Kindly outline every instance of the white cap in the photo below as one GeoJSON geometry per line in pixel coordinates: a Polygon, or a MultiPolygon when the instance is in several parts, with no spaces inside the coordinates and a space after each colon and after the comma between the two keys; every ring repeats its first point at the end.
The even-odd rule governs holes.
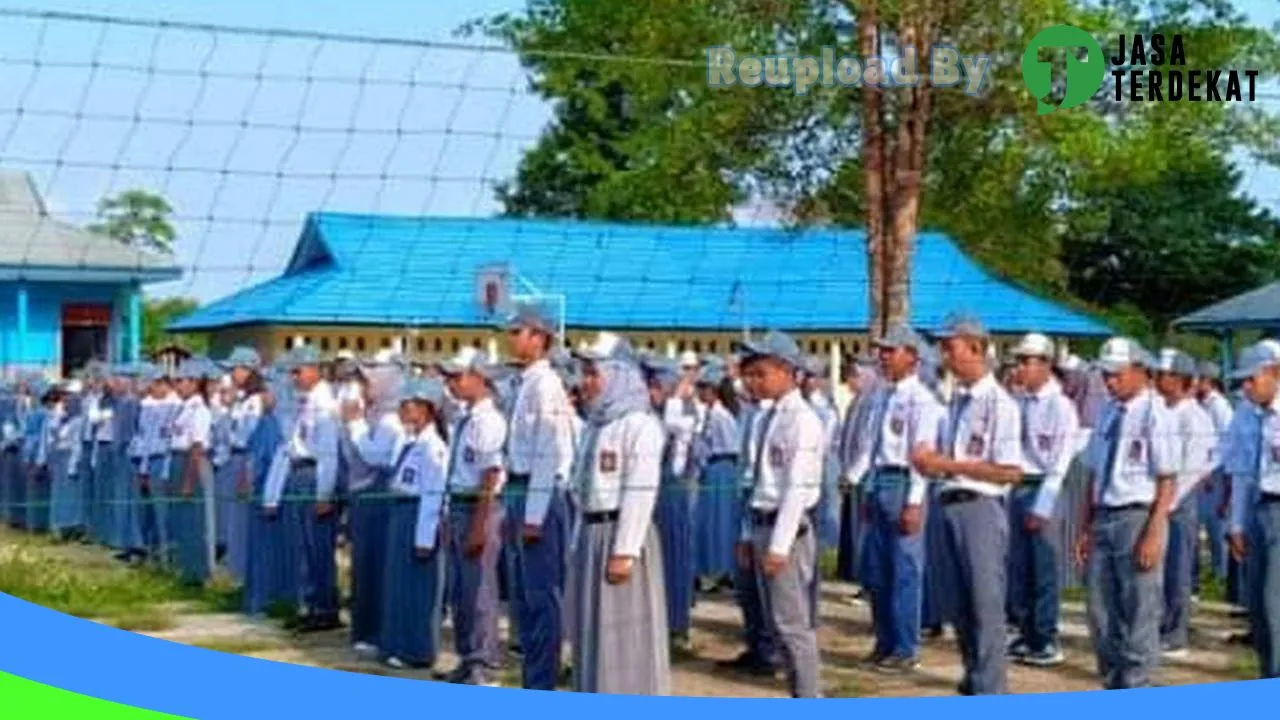
{"type": "Polygon", "coordinates": [[[701,365],[700,360],[697,354],[691,351],[685,351],[679,355],[679,364],[682,369],[697,368],[701,365]]]}
{"type": "Polygon", "coordinates": [[[469,346],[461,348],[455,356],[439,363],[440,370],[448,375],[458,375],[468,371],[475,371],[487,376],[487,370],[490,364],[487,355],[478,349],[469,346]]]}
{"type": "Polygon", "coordinates": [[[618,359],[632,355],[629,343],[619,335],[609,332],[601,332],[591,344],[575,352],[576,355],[586,360],[595,361],[618,359]]]}
{"type": "Polygon", "coordinates": [[[1099,355],[1099,365],[1104,372],[1116,372],[1126,366],[1135,365],[1146,367],[1150,364],[1149,356],[1137,341],[1126,337],[1116,337],[1108,340],[1103,346],[1099,355]]]}
{"type": "Polygon", "coordinates": [[[83,382],[77,379],[73,379],[64,383],[63,388],[65,391],[71,394],[80,394],[83,390],[83,382]]]}
{"type": "Polygon", "coordinates": [[[1022,338],[1018,345],[1013,348],[1012,353],[1013,357],[1040,357],[1050,361],[1054,356],[1054,343],[1046,336],[1040,333],[1029,333],[1022,338]]]}
{"type": "Polygon", "coordinates": [[[399,352],[392,348],[383,348],[374,355],[373,362],[377,364],[389,364],[399,357],[399,352]]]}
{"type": "Polygon", "coordinates": [[[336,353],[335,358],[337,360],[351,360],[355,359],[355,355],[351,350],[347,349],[348,350],[341,350],[336,353]]]}
{"type": "Polygon", "coordinates": [[[1084,362],[1080,357],[1074,354],[1069,354],[1059,362],[1060,369],[1070,372],[1078,371],[1083,368],[1084,362]]]}

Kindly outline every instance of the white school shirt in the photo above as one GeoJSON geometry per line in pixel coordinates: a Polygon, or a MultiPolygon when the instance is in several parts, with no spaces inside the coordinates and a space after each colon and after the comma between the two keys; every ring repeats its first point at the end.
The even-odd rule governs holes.
{"type": "Polygon", "coordinates": [[[390,480],[389,491],[397,495],[418,497],[418,513],[415,528],[414,548],[429,550],[436,548],[438,534],[447,486],[445,470],[448,448],[434,428],[430,427],[415,436],[404,436],[396,452],[397,458],[390,480]]]}
{"type": "Polygon", "coordinates": [[[129,445],[129,454],[131,458],[138,459],[167,455],[171,448],[172,421],[183,404],[175,393],[170,393],[159,400],[149,395],[140,400],[137,429],[129,445]]]}
{"type": "Polygon", "coordinates": [[[854,429],[857,436],[850,449],[845,449],[849,459],[845,478],[855,487],[869,471],[883,467],[906,467],[909,473],[908,505],[921,505],[927,490],[927,478],[910,463],[910,456],[915,448],[921,445],[936,451],[944,414],[943,407],[936,397],[920,380],[915,372],[895,383],[887,380],[878,383],[867,400],[872,405],[861,419],[851,418],[849,422],[859,422],[861,426],[854,429]]]}
{"type": "Polygon", "coordinates": [[[212,428],[212,414],[202,396],[195,394],[183,401],[171,422],[170,449],[175,452],[189,451],[194,445],[201,445],[206,451],[210,448],[212,428]]]}
{"type": "Polygon", "coordinates": [[[397,412],[388,412],[383,415],[375,425],[371,425],[365,418],[361,417],[349,422],[342,439],[342,455],[346,459],[349,473],[348,488],[352,492],[364,490],[374,484],[380,471],[390,469],[396,459],[396,450],[405,432],[397,412]]]}
{"type": "Polygon", "coordinates": [[[547,360],[543,359],[532,364],[522,371],[509,425],[508,459],[510,474],[529,475],[529,489],[526,500],[524,524],[541,526],[551,499],[552,489],[565,489],[573,459],[574,445],[572,418],[574,413],[562,382],[547,360]]]}
{"type": "Polygon", "coordinates": [[[94,393],[87,398],[86,413],[87,420],[84,438],[94,442],[111,442],[113,438],[114,422],[113,424],[114,411],[113,407],[103,407],[104,394],[94,393]]]}
{"type": "MultiPolygon", "coordinates": [[[[474,494],[480,491],[484,474],[494,468],[503,470],[503,451],[507,436],[507,423],[492,398],[484,398],[469,408],[455,425],[451,434],[451,444],[448,469],[448,487],[451,493],[466,495],[474,494]]],[[[500,492],[505,484],[506,476],[502,471],[495,491],[500,492]]]]}
{"type": "Polygon", "coordinates": [[[741,486],[742,490],[749,492],[754,488],[755,480],[755,472],[754,461],[756,457],[760,439],[760,427],[764,417],[770,409],[775,404],[773,400],[761,400],[754,403],[747,403],[744,407],[743,421],[740,425],[739,464],[741,471],[741,486]]]}
{"type": "Polygon", "coordinates": [[[213,419],[211,437],[212,446],[211,461],[215,469],[223,466],[231,459],[233,424],[230,409],[216,398],[211,401],[210,411],[213,419]]]}
{"type": "Polygon", "coordinates": [[[619,515],[612,554],[634,558],[639,556],[649,530],[661,477],[661,466],[665,433],[661,421],[653,414],[637,410],[600,427],[587,426],[574,469],[575,485],[581,489],[582,512],[591,513],[618,511],[619,515]],[[590,436],[594,433],[596,437],[593,443],[590,436]]]}
{"type": "Polygon", "coordinates": [[[705,416],[705,406],[694,397],[688,400],[672,397],[666,400],[663,407],[662,420],[670,445],[671,470],[677,476],[683,476],[689,465],[693,439],[705,416]]]}
{"type": "Polygon", "coordinates": [[[741,437],[739,425],[732,413],[719,402],[715,402],[709,407],[701,429],[694,441],[694,453],[698,467],[704,467],[712,457],[727,455],[737,456],[740,451],[741,437]]]}
{"type": "Polygon", "coordinates": [[[1213,469],[1217,436],[1211,417],[1194,399],[1188,397],[1171,406],[1165,403],[1173,417],[1179,453],[1175,495],[1173,508],[1177,508],[1181,503],[1213,469]]]}
{"type": "Polygon", "coordinates": [[[232,421],[231,446],[233,450],[246,450],[253,434],[263,415],[264,407],[261,393],[255,393],[248,396],[241,394],[233,404],[230,411],[230,416],[232,421]]]}
{"type": "Polygon", "coordinates": [[[823,473],[824,435],[821,420],[798,390],[792,390],[776,402],[770,423],[766,427],[763,420],[769,416],[769,410],[762,415],[757,431],[763,431],[762,442],[753,450],[759,455],[748,460],[759,465],[749,505],[753,510],[778,513],[768,547],[771,554],[787,556],[798,534],[804,514],[815,506],[819,500],[823,473]]]}
{"type": "MultiPolygon", "coordinates": [[[[1021,441],[1021,418],[1017,403],[995,379],[993,374],[989,373],[969,387],[957,383],[953,391],[942,433],[942,449],[951,457],[957,460],[985,462],[1005,466],[1023,467],[1021,441]]],[[[992,483],[965,476],[954,476],[943,481],[940,488],[942,492],[953,490],[967,490],[989,497],[1004,497],[1009,491],[1010,485],[992,483]]]]}
{"type": "Polygon", "coordinates": [[[1230,430],[1230,455],[1224,458],[1224,469],[1231,477],[1231,502],[1230,533],[1241,533],[1247,528],[1251,510],[1259,493],[1280,494],[1280,395],[1265,409],[1248,400],[1237,407],[1230,430]]]}
{"type": "Polygon", "coordinates": [[[1214,452],[1214,470],[1221,468],[1228,453],[1227,443],[1234,413],[1231,403],[1218,390],[1210,390],[1199,404],[1209,414],[1219,439],[1214,452]]]}
{"type": "Polygon", "coordinates": [[[273,461],[264,490],[264,506],[268,508],[278,507],[293,463],[312,459],[316,464],[316,502],[327,502],[335,492],[339,459],[340,434],[337,403],[328,382],[320,381],[307,393],[296,396],[288,419],[285,441],[273,461]]]}
{"type": "Polygon", "coordinates": [[[69,475],[74,476],[78,468],[78,459],[82,450],[82,444],[80,440],[82,428],[80,415],[68,417],[64,404],[58,404],[51,408],[47,413],[36,451],[35,464],[42,466],[48,465],[52,453],[56,451],[69,451],[68,468],[69,475]]]}
{"type": "Polygon", "coordinates": [[[1101,413],[1098,425],[1092,434],[1087,457],[1093,480],[1093,502],[1100,507],[1119,507],[1138,503],[1150,504],[1155,501],[1157,477],[1176,476],[1179,468],[1179,455],[1175,421],[1162,400],[1149,389],[1145,389],[1126,402],[1109,401],[1101,413]],[[1109,478],[1105,477],[1108,452],[1114,443],[1116,449],[1114,466],[1109,478]],[[1116,414],[1122,405],[1126,410],[1119,432],[1113,427],[1116,414]]]}
{"type": "Polygon", "coordinates": [[[1024,474],[1042,476],[1043,480],[1032,508],[1032,514],[1044,519],[1051,519],[1064,480],[1074,459],[1082,447],[1080,425],[1076,406],[1063,392],[1059,382],[1052,377],[1037,391],[1025,390],[1016,397],[1021,409],[1022,429],[1021,438],[1024,474]]]}

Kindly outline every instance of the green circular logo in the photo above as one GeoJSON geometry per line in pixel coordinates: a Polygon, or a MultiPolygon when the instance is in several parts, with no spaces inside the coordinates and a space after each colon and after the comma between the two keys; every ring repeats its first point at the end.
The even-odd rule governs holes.
{"type": "Polygon", "coordinates": [[[1068,109],[1086,103],[1100,88],[1106,72],[1105,60],[1101,47],[1094,37],[1084,30],[1068,25],[1056,25],[1044,29],[1032,39],[1022,57],[1022,71],[1024,82],[1037,100],[1038,114],[1043,115],[1059,109],[1068,109]],[[1053,86],[1053,58],[1042,57],[1041,49],[1053,50],[1059,48],[1065,49],[1066,63],[1066,93],[1057,105],[1046,102],[1052,92],[1053,86]],[[1087,54],[1082,60],[1076,51],[1083,47],[1087,54]]]}

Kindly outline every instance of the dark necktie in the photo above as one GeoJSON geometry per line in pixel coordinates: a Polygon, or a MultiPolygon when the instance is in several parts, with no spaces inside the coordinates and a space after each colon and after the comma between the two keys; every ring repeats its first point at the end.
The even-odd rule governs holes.
{"type": "Polygon", "coordinates": [[[949,431],[947,452],[949,457],[954,459],[956,455],[955,450],[957,439],[956,434],[959,428],[960,420],[965,414],[972,400],[972,395],[962,390],[957,390],[957,394],[953,396],[949,431]]]}
{"type": "Polygon", "coordinates": [[[1121,430],[1127,407],[1123,404],[1117,404],[1112,420],[1105,433],[1107,452],[1098,495],[1099,505],[1104,500],[1105,494],[1112,483],[1118,458],[1121,439],[1121,430]]]}
{"type": "Polygon", "coordinates": [[[753,483],[758,482],[765,449],[765,439],[775,415],[777,404],[769,408],[761,422],[753,466],[753,483]]]}

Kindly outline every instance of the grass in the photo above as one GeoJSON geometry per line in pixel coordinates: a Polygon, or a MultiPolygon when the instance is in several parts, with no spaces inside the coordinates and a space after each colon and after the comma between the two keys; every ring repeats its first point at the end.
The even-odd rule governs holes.
{"type": "Polygon", "coordinates": [[[199,640],[191,643],[192,646],[212,651],[238,655],[247,655],[279,649],[281,644],[267,639],[247,638],[211,638],[206,640],[199,640]]]}
{"type": "Polygon", "coordinates": [[[831,580],[833,581],[838,579],[838,561],[839,553],[837,549],[831,548],[821,552],[818,561],[819,577],[825,580],[831,580]]]}
{"type": "Polygon", "coordinates": [[[1232,676],[1239,680],[1252,680],[1260,678],[1260,669],[1258,659],[1256,654],[1252,652],[1246,653],[1238,653],[1232,658],[1230,669],[1232,676]]]}
{"type": "Polygon", "coordinates": [[[99,620],[125,629],[155,631],[172,627],[174,619],[165,607],[180,603],[191,612],[220,612],[239,608],[238,592],[217,583],[208,588],[185,587],[173,576],[153,568],[131,568],[111,559],[105,552],[80,546],[58,545],[48,539],[2,530],[0,534],[0,591],[56,611],[83,618],[99,620]]]}

